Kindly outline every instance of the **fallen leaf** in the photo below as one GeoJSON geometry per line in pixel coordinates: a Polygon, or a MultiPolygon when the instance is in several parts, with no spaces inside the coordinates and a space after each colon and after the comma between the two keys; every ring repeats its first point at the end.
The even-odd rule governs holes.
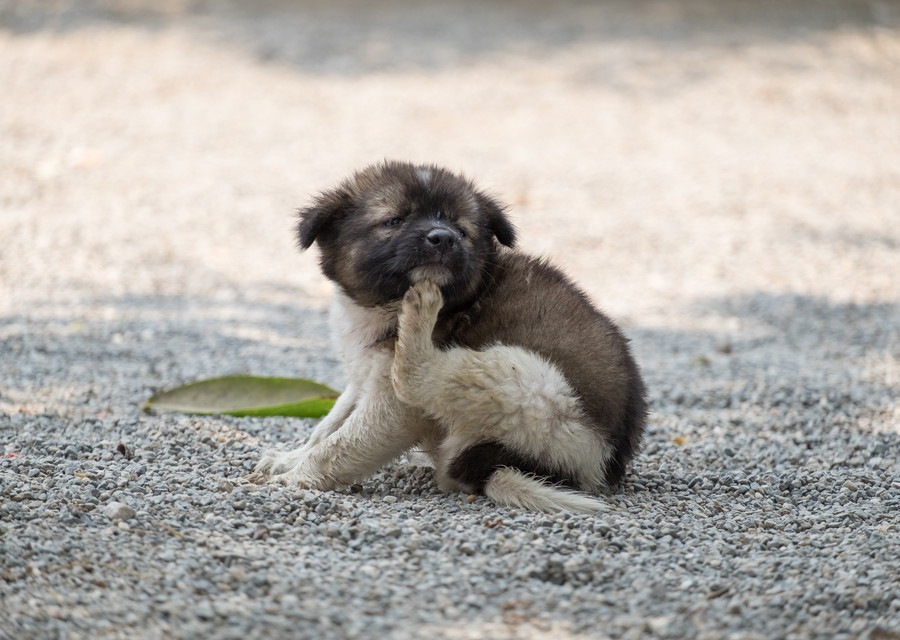
{"type": "Polygon", "coordinates": [[[234,375],[200,381],[155,394],[146,402],[145,409],[161,412],[176,412],[207,415],[214,414],[225,414],[237,416],[264,416],[321,417],[328,413],[340,393],[324,385],[305,379],[234,375]]]}

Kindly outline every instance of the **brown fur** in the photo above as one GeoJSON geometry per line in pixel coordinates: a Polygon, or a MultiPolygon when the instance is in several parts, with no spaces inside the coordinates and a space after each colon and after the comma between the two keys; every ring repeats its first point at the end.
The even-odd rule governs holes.
{"type": "MultiPolygon", "coordinates": [[[[501,205],[463,178],[437,167],[388,162],[364,169],[333,190],[323,193],[312,206],[302,211],[297,237],[303,249],[318,241],[322,269],[357,306],[386,309],[398,303],[418,277],[433,278],[440,286],[444,302],[432,337],[442,348],[465,347],[478,350],[497,344],[520,347],[543,357],[559,369],[578,397],[588,423],[613,452],[605,468],[605,479],[610,485],[622,479],[627,464],[640,446],[646,412],[643,382],[624,337],[614,323],[594,307],[588,299],[567,277],[548,263],[513,250],[516,234],[501,205]],[[440,245],[428,241],[428,234],[435,233],[440,245]]],[[[490,446],[479,447],[479,457],[492,450],[490,446]]]]}

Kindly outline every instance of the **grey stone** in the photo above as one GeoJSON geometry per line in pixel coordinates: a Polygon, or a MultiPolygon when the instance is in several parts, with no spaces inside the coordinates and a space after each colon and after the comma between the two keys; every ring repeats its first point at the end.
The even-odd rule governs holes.
{"type": "Polygon", "coordinates": [[[108,517],[113,520],[130,520],[136,516],[136,511],[127,505],[116,501],[106,504],[101,511],[108,517]]]}

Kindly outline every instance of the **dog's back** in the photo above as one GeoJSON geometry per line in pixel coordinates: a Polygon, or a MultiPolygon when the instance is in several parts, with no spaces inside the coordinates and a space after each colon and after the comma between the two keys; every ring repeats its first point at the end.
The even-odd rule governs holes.
{"type": "Polygon", "coordinates": [[[499,344],[521,347],[539,355],[557,367],[578,395],[591,424],[615,449],[606,471],[606,482],[614,484],[623,478],[627,464],[639,447],[647,411],[642,380],[625,338],[613,322],[593,306],[587,297],[560,271],[542,260],[514,251],[503,251],[491,271],[486,289],[448,338],[457,345],[477,349],[499,344]]]}

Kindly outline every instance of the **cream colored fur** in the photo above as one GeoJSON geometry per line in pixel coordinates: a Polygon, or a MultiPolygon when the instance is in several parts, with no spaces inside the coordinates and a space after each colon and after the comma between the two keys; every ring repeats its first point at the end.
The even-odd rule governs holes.
{"type": "Polygon", "coordinates": [[[484,490],[486,495],[499,504],[543,512],[568,511],[582,513],[595,513],[602,510],[604,506],[602,502],[587,495],[557,488],[549,485],[539,479],[526,475],[515,469],[501,468],[493,473],[484,490]]]}
{"type": "MultiPolygon", "coordinates": [[[[437,349],[431,337],[442,300],[439,288],[430,281],[422,281],[411,288],[404,299],[392,372],[393,389],[404,403],[420,408],[441,425],[442,438],[436,461],[439,482],[444,489],[458,488],[447,474],[447,467],[462,450],[484,441],[497,441],[542,461],[548,466],[573,470],[581,488],[593,491],[602,487],[604,466],[611,453],[596,432],[586,425],[574,392],[558,369],[538,355],[521,348],[499,345],[478,351],[463,348],[437,349]]],[[[485,489],[486,494],[504,504],[549,511],[570,510],[595,510],[601,504],[584,496],[558,489],[513,470],[506,470],[500,481],[492,477],[485,489]],[[531,489],[533,500],[525,499],[531,489]],[[511,478],[518,473],[518,482],[511,478]]]]}
{"type": "Polygon", "coordinates": [[[331,411],[319,424],[305,446],[286,452],[271,451],[264,454],[251,478],[255,480],[267,479],[303,488],[329,489],[339,485],[349,484],[370,476],[382,466],[419,443],[433,441],[433,422],[425,417],[421,410],[402,403],[393,391],[390,378],[393,349],[381,340],[396,325],[397,309],[366,309],[354,304],[343,294],[337,292],[331,310],[332,329],[348,374],[348,384],[331,411]]]}
{"type": "MultiPolygon", "coordinates": [[[[521,348],[499,345],[480,351],[461,348],[436,349],[431,336],[442,301],[439,287],[429,279],[422,279],[408,291],[401,309],[364,309],[338,293],[333,310],[333,325],[349,377],[349,384],[330,414],[323,419],[305,446],[292,451],[266,454],[257,466],[257,476],[301,487],[324,489],[361,480],[415,445],[433,456],[439,484],[444,491],[464,489],[446,473],[451,462],[463,449],[491,439],[544,462],[549,466],[573,471],[581,489],[596,490],[602,486],[604,466],[611,453],[599,435],[585,424],[576,396],[560,371],[538,355],[521,348]],[[385,338],[400,321],[396,347],[385,338]]],[[[511,468],[494,471],[484,492],[498,503],[543,511],[597,511],[603,504],[576,492],[561,490],[511,468]]]]}

